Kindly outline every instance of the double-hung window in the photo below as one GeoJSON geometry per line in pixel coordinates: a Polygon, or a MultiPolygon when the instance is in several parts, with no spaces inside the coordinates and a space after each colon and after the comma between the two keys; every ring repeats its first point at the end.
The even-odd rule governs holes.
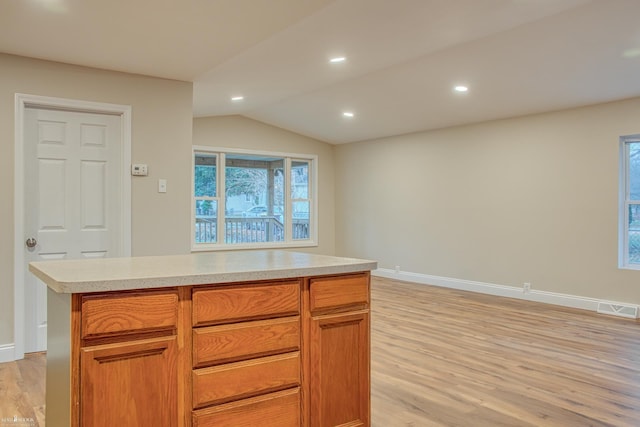
{"type": "Polygon", "coordinates": [[[234,149],[224,149],[198,146],[193,148],[192,250],[308,246],[317,245],[317,210],[316,206],[317,160],[316,156],[293,154],[257,152],[234,149]]]}
{"type": "Polygon", "coordinates": [[[640,269],[640,135],[620,137],[620,174],[619,243],[619,268],[640,269]]]}

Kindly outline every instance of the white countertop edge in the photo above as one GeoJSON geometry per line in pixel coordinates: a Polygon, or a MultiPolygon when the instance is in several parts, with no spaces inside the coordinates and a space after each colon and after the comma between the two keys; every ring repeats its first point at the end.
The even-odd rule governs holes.
{"type": "Polygon", "coordinates": [[[368,260],[310,255],[304,255],[313,258],[336,260],[337,263],[325,265],[321,262],[315,265],[268,268],[270,267],[243,270],[202,272],[191,274],[187,273],[175,274],[150,275],[143,277],[118,277],[102,280],[94,278],[86,279],[80,277],[76,280],[65,280],[56,276],[56,261],[50,262],[38,262],[30,264],[29,270],[45,283],[49,288],[58,293],[84,293],[159,288],[180,286],[213,284],[281,279],[349,273],[373,270],[377,268],[377,262],[368,260]]]}

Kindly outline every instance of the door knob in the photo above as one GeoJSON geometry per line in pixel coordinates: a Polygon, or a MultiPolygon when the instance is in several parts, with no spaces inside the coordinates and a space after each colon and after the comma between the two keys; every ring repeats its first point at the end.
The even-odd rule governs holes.
{"type": "Polygon", "coordinates": [[[37,244],[37,240],[33,238],[28,238],[25,243],[28,248],[34,248],[37,244]]]}

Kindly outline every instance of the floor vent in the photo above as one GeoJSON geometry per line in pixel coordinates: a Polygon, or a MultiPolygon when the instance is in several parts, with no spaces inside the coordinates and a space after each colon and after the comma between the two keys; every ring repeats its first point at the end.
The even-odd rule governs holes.
{"type": "Polygon", "coordinates": [[[602,314],[606,314],[624,317],[631,318],[638,318],[638,306],[618,304],[603,302],[598,302],[597,312],[602,314]]]}

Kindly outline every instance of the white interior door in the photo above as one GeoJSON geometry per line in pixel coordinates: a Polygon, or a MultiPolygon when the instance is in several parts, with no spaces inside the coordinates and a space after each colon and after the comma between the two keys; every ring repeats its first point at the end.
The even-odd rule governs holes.
{"type": "MultiPolygon", "coordinates": [[[[122,247],[122,142],[121,117],[116,115],[75,112],[34,108],[25,108],[24,121],[24,193],[25,269],[30,261],[108,257],[121,255],[122,247]]],[[[25,352],[41,351],[46,350],[46,286],[27,271],[24,276],[25,314],[25,352]]]]}

